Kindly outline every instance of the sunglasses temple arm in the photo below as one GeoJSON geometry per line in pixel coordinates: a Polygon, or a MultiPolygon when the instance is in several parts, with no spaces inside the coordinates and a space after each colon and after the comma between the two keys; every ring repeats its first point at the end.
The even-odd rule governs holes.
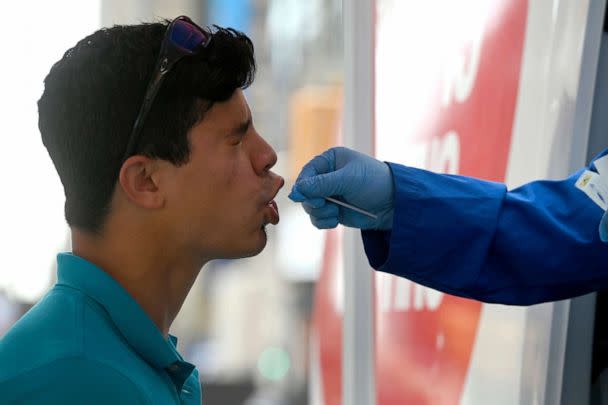
{"type": "Polygon", "coordinates": [[[133,126],[129,143],[122,161],[123,162],[131,155],[137,146],[139,141],[142,128],[154,100],[162,84],[165,75],[159,71],[153,81],[148,88],[143,102],[136,120],[133,126]]]}

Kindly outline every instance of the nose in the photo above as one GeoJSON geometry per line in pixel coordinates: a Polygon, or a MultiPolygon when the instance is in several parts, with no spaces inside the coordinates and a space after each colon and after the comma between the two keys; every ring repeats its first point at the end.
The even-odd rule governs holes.
{"type": "Polygon", "coordinates": [[[252,159],[254,168],[258,175],[263,175],[269,172],[272,167],[277,163],[277,155],[273,148],[258,134],[256,132],[257,142],[256,141],[257,146],[254,150],[252,159]]]}

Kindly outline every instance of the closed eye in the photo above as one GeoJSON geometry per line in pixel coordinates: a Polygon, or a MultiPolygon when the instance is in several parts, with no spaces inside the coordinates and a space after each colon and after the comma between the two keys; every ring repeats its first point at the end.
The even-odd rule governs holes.
{"type": "Polygon", "coordinates": [[[246,135],[252,126],[252,120],[251,115],[248,115],[247,120],[237,125],[234,129],[230,131],[229,135],[230,143],[236,146],[242,143],[243,139],[246,135]]]}
{"type": "Polygon", "coordinates": [[[242,144],[245,134],[233,134],[229,136],[230,142],[230,144],[236,146],[242,144]]]}

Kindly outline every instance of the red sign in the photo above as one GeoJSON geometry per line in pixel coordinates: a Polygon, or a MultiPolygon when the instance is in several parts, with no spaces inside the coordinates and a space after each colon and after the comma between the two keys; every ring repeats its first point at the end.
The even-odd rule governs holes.
{"type": "MultiPolygon", "coordinates": [[[[391,44],[392,53],[381,57],[407,57],[408,63],[415,64],[419,61],[436,60],[440,62],[425,79],[413,77],[400,81],[391,81],[390,85],[399,87],[399,106],[417,106],[416,121],[395,144],[406,144],[426,155],[420,160],[431,170],[465,174],[503,182],[506,171],[518,92],[528,6],[527,0],[505,0],[456,2],[445,0],[440,7],[434,1],[429,15],[416,15],[416,7],[424,2],[396,2],[395,12],[403,27],[411,27],[417,21],[415,37],[405,31],[402,37],[390,35],[395,44],[402,43],[401,47],[391,44]],[[428,87],[416,87],[416,80],[428,87]]],[[[376,385],[379,405],[410,404],[456,404],[460,402],[478,327],[481,308],[480,303],[443,294],[392,276],[378,273],[376,281],[376,385]]],[[[323,402],[327,405],[341,405],[341,365],[342,341],[341,312],[336,307],[336,282],[342,277],[336,264],[337,233],[329,232],[324,264],[317,288],[314,323],[319,342],[318,360],[320,364],[323,402]]],[[[400,127],[394,127],[392,137],[398,138],[400,127]]],[[[391,60],[382,60],[378,63],[391,64],[391,60]]]]}
{"type": "Polygon", "coordinates": [[[312,370],[319,370],[321,375],[313,375],[312,378],[320,379],[322,403],[326,405],[341,405],[342,377],[342,319],[343,312],[341,308],[343,304],[342,283],[342,268],[339,264],[341,245],[341,234],[339,229],[333,229],[326,232],[325,250],[323,256],[323,263],[316,289],[313,319],[314,336],[318,338],[317,346],[318,353],[312,353],[312,359],[320,364],[311,366],[312,370]]]}

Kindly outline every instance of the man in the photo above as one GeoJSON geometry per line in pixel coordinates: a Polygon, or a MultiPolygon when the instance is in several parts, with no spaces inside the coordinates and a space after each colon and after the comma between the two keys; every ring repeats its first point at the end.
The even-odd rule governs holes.
{"type": "Polygon", "coordinates": [[[560,181],[535,181],[508,192],[505,185],[462,176],[440,174],[392,163],[384,163],[364,154],[345,148],[332,148],[311,160],[303,169],[290,194],[292,200],[302,202],[314,225],[321,229],[333,228],[339,223],[361,229],[365,251],[372,268],[404,277],[442,292],[488,302],[517,305],[526,305],[569,298],[608,287],[608,244],[601,241],[608,235],[608,221],[601,222],[604,210],[596,204],[608,201],[608,193],[600,188],[608,188],[608,149],[596,158],[588,168],[560,181]],[[331,196],[371,213],[375,219],[324,199],[331,196]],[[588,189],[594,184],[601,189],[588,189]],[[601,198],[594,190],[603,192],[601,198]]]}
{"type": "Polygon", "coordinates": [[[244,34],[230,29],[203,30],[185,16],[171,22],[116,27],[100,30],[80,41],[54,65],[45,81],[45,90],[39,102],[39,125],[43,140],[63,184],[66,196],[65,215],[72,232],[72,252],[58,255],[58,281],[51,291],[9,331],[0,344],[0,398],[2,403],[37,404],[197,404],[202,402],[197,370],[180,356],[168,331],[201,268],[210,260],[221,258],[239,258],[258,254],[266,244],[265,226],[280,221],[274,197],[285,182],[271,170],[277,159],[275,152],[256,131],[242,90],[252,83],[255,71],[253,44],[244,34]]]}

